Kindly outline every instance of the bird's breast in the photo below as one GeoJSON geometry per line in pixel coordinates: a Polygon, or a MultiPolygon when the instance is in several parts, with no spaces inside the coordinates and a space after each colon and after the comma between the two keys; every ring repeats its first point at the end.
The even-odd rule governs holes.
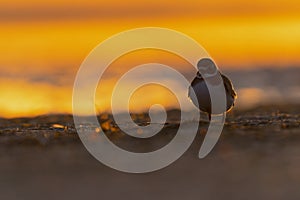
{"type": "MultiPolygon", "coordinates": [[[[211,108],[211,96],[209,92],[208,88],[204,80],[202,79],[196,79],[198,80],[194,80],[189,88],[189,96],[192,101],[196,107],[198,107],[201,111],[209,113],[212,113],[211,108]]],[[[232,108],[232,107],[234,103],[234,98],[224,90],[226,93],[226,98],[225,96],[226,104],[225,102],[226,107],[226,111],[232,108]]],[[[220,114],[224,109],[224,104],[219,104],[221,105],[215,105],[213,106],[217,106],[213,108],[218,112],[213,114],[220,114]],[[220,108],[217,107],[219,106],[220,108]]]]}

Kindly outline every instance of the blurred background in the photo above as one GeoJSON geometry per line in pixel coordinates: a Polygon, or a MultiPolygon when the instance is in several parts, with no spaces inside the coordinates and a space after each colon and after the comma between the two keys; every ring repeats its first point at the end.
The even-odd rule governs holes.
{"type": "MultiPolygon", "coordinates": [[[[125,0],[0,0],[0,199],[107,199],[239,199],[300,199],[299,187],[300,183],[300,139],[299,135],[300,61],[300,0],[254,0],[250,1],[234,0],[172,0],[125,0]],[[170,28],[190,36],[203,46],[215,61],[222,72],[229,76],[237,90],[238,98],[235,107],[226,119],[226,123],[218,143],[207,157],[199,160],[198,155],[208,124],[201,121],[197,135],[192,145],[184,155],[171,165],[161,170],[146,174],[127,174],[112,169],[102,164],[92,157],[82,144],[74,127],[72,114],[72,90],[77,71],[85,58],[94,47],[107,38],[122,31],[147,26],[170,28]],[[46,115],[59,113],[67,115],[46,115]]],[[[99,112],[109,110],[111,90],[119,77],[134,66],[150,62],[155,62],[165,64],[187,73],[193,67],[179,56],[159,50],[149,49],[131,52],[118,58],[107,70],[105,78],[99,84],[95,105],[99,112]]],[[[176,110],[170,110],[171,118],[158,135],[145,140],[128,137],[116,127],[109,115],[101,115],[100,122],[105,134],[117,145],[144,152],[163,146],[173,139],[179,125],[176,110]]],[[[143,88],[139,88],[129,101],[132,111],[141,111],[155,103],[160,103],[170,109],[175,105],[176,100],[169,91],[162,87],[148,85],[143,88]]],[[[136,114],[135,119],[145,123],[145,115],[136,114]]]]}
{"type": "MultiPolygon", "coordinates": [[[[51,113],[71,113],[72,93],[72,87],[76,74],[82,61],[95,46],[112,35],[128,29],[149,26],[156,26],[174,29],[190,36],[202,45],[217,63],[220,69],[231,78],[238,91],[239,97],[237,104],[237,109],[249,108],[261,104],[298,102],[300,96],[299,77],[300,15],[300,3],[296,0],[260,0],[248,1],[232,0],[224,1],[220,0],[206,1],[193,0],[189,1],[153,1],[147,0],[143,1],[133,0],[124,1],[118,0],[104,1],[88,0],[47,0],[43,1],[35,0],[2,0],[0,4],[0,89],[1,93],[0,104],[1,111],[0,116],[9,117],[32,116],[51,113]]],[[[124,56],[113,64],[112,69],[128,69],[137,63],[158,62],[179,67],[185,69],[186,63],[175,56],[167,52],[154,51],[136,52],[124,56]]],[[[101,98],[105,100],[100,105],[104,110],[108,104],[106,93],[101,93],[101,98]]],[[[146,103],[144,99],[140,102],[135,102],[135,109],[142,108],[141,102],[146,103]]],[[[162,100],[169,94],[163,92],[156,96],[162,100]]],[[[106,84],[107,90],[113,86],[106,84]]],[[[154,100],[148,97],[149,102],[154,100]]]]}

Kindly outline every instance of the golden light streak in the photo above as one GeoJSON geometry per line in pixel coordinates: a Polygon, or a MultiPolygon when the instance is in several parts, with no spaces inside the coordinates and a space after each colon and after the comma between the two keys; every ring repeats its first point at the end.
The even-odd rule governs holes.
{"type": "MultiPolygon", "coordinates": [[[[0,88],[1,95],[0,102],[1,111],[0,116],[10,117],[21,116],[29,116],[50,113],[71,112],[72,85],[77,71],[81,63],[91,50],[102,41],[114,34],[133,28],[149,26],[157,26],[174,29],[192,37],[200,43],[211,55],[221,69],[245,69],[264,66],[279,67],[300,66],[299,52],[300,40],[300,4],[298,0],[285,1],[281,0],[246,1],[234,0],[225,1],[221,0],[205,1],[194,0],[190,1],[148,1],[131,0],[127,1],[115,0],[110,1],[60,0],[45,1],[35,0],[3,0],[0,4],[0,88]]],[[[129,54],[120,71],[120,63],[115,65],[114,70],[119,72],[129,69],[132,65],[148,62],[155,60],[166,64],[175,65],[185,69],[186,63],[180,61],[161,52],[157,54],[147,52],[147,55],[139,54],[139,61],[129,54]]],[[[113,76],[107,83],[101,94],[108,94],[115,80],[113,76]]],[[[250,94],[259,95],[259,90],[242,90],[241,99],[248,100],[242,96],[250,94]]],[[[109,98],[102,98],[103,100],[97,103],[100,107],[109,108],[109,98]]],[[[158,102],[165,98],[167,94],[157,98],[158,102]]]]}
{"type": "Polygon", "coordinates": [[[7,80],[0,80],[0,86],[1,96],[0,100],[1,110],[1,116],[9,117],[26,116],[30,116],[46,114],[51,113],[70,113],[71,109],[71,92],[70,88],[66,88],[56,87],[50,85],[44,84],[39,84],[37,85],[29,83],[25,81],[7,80]]]}

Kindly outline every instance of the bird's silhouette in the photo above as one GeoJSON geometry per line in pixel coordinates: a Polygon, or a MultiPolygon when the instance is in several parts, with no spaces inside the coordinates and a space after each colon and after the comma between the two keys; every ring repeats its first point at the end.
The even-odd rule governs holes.
{"type": "Polygon", "coordinates": [[[207,58],[203,58],[198,62],[197,67],[199,71],[197,72],[196,76],[191,83],[189,90],[188,95],[194,104],[196,106],[202,111],[208,113],[210,120],[211,118],[211,114],[221,114],[223,112],[227,112],[233,108],[237,95],[229,78],[222,74],[217,68],[215,64],[211,59],[207,58]],[[212,113],[211,99],[207,84],[212,84],[210,85],[217,86],[223,84],[224,86],[225,92],[226,98],[225,96],[226,102],[226,110],[223,109],[218,111],[217,109],[216,113],[212,113]],[[195,90],[193,94],[191,90],[195,90]]]}

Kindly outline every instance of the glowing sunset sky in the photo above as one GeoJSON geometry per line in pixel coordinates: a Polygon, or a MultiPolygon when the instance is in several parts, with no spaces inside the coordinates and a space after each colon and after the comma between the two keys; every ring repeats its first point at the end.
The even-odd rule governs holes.
{"type": "MultiPolygon", "coordinates": [[[[2,0],[0,4],[0,36],[1,40],[0,57],[0,88],[1,94],[0,105],[1,111],[0,115],[5,117],[28,116],[47,113],[71,112],[72,86],[76,73],[85,56],[99,43],[108,37],[121,31],[134,28],[148,26],[156,26],[174,29],[192,37],[205,47],[221,68],[226,69],[257,67],[279,67],[300,66],[299,52],[300,42],[300,4],[298,0],[285,1],[259,0],[251,1],[231,0],[225,1],[221,0],[203,1],[199,0],[185,1],[145,1],[131,0],[127,1],[115,0],[110,1],[82,0],[44,0],[2,0]]],[[[152,58],[158,58],[153,55],[148,56],[152,58]]]]}

